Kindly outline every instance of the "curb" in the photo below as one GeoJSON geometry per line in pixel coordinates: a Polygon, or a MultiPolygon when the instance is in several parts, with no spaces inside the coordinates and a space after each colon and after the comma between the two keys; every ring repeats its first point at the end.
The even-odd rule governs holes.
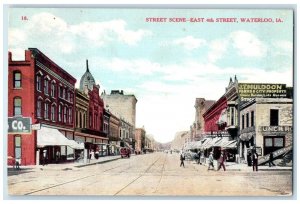
{"type": "Polygon", "coordinates": [[[79,165],[73,166],[77,168],[82,168],[82,167],[94,165],[98,164],[105,163],[116,160],[121,159],[119,158],[116,158],[112,159],[103,161],[95,162],[96,163],[91,163],[79,165]]]}

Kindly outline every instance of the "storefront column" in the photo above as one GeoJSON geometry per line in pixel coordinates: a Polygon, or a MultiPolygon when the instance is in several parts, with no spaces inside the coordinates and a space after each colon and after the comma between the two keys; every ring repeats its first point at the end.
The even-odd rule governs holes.
{"type": "Polygon", "coordinates": [[[40,150],[39,148],[36,152],[36,165],[40,165],[40,150]]]}
{"type": "Polygon", "coordinates": [[[87,149],[84,149],[84,155],[83,153],[84,160],[83,160],[86,165],[87,162],[87,158],[88,156],[87,149]]]}

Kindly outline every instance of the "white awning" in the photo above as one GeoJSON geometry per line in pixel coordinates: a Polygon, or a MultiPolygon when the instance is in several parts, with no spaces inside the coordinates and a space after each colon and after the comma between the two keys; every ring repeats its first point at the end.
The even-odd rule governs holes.
{"type": "Polygon", "coordinates": [[[65,137],[59,130],[42,126],[40,130],[37,130],[37,145],[38,147],[53,146],[69,146],[74,149],[84,149],[84,144],[82,143],[78,143],[73,140],[70,140],[65,137]]]}

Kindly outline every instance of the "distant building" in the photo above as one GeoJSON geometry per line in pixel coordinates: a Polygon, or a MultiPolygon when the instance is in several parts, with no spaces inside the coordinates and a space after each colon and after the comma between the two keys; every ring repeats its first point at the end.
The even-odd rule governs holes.
{"type": "Polygon", "coordinates": [[[112,89],[111,94],[107,95],[104,91],[101,96],[103,99],[105,107],[109,107],[110,111],[114,113],[115,114],[119,114],[116,116],[124,118],[127,122],[128,122],[133,125],[133,126],[135,130],[136,120],[136,106],[137,100],[135,96],[131,94],[129,95],[124,94],[123,90],[119,91],[120,90],[113,90],[112,89]]]}
{"type": "Polygon", "coordinates": [[[200,140],[202,139],[202,136],[204,132],[205,122],[203,116],[203,114],[216,102],[213,100],[206,100],[203,98],[196,98],[195,104],[194,106],[196,110],[195,113],[195,120],[192,126],[191,127],[191,141],[200,140]]]}
{"type": "Polygon", "coordinates": [[[138,153],[142,153],[142,152],[145,147],[145,140],[146,132],[144,128],[136,128],[135,131],[135,141],[136,141],[135,145],[135,149],[137,152],[138,153]]]}

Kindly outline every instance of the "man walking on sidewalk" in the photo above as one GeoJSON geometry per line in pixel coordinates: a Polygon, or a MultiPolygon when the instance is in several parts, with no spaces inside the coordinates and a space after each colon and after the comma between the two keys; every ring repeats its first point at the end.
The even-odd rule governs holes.
{"type": "Polygon", "coordinates": [[[213,152],[210,152],[209,159],[208,158],[209,162],[208,170],[210,170],[210,166],[212,166],[213,169],[211,170],[214,170],[213,157],[213,152]]]}
{"type": "Polygon", "coordinates": [[[183,166],[184,168],[184,163],[185,157],[183,151],[180,155],[180,159],[181,163],[180,162],[180,167],[183,166]]]}
{"type": "Polygon", "coordinates": [[[273,156],[273,152],[271,152],[269,158],[269,167],[273,166],[277,166],[273,163],[273,158],[274,160],[273,156]]]}
{"type": "Polygon", "coordinates": [[[222,151],[219,159],[219,163],[218,172],[221,168],[222,166],[224,170],[225,171],[226,171],[225,164],[224,165],[225,160],[225,156],[222,151]]]}
{"type": "Polygon", "coordinates": [[[258,171],[258,155],[254,149],[252,157],[253,165],[253,171],[258,171]]]}

